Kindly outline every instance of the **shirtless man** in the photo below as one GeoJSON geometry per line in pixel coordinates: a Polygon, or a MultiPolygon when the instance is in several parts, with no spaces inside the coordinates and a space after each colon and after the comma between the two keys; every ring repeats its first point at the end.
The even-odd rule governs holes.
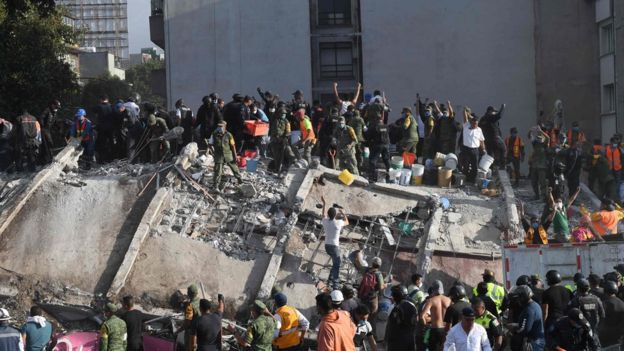
{"type": "Polygon", "coordinates": [[[428,349],[431,351],[439,351],[443,350],[446,335],[444,318],[447,309],[451,304],[451,299],[444,295],[444,291],[442,282],[438,280],[433,282],[431,288],[432,292],[431,296],[424,305],[420,318],[423,325],[430,325],[430,335],[428,343],[428,349]]]}

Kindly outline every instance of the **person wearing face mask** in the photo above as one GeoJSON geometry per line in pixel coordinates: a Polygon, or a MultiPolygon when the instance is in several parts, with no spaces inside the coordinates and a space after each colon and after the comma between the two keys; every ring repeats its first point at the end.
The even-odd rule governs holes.
{"type": "Polygon", "coordinates": [[[609,162],[602,152],[597,149],[595,149],[589,165],[588,179],[591,179],[589,186],[598,198],[603,198],[615,199],[617,195],[617,186],[613,174],[609,168],[609,162]]]}
{"type": "Polygon", "coordinates": [[[224,166],[227,165],[241,185],[242,179],[236,163],[237,155],[235,141],[234,137],[230,133],[226,131],[226,122],[220,122],[212,136],[212,148],[214,160],[214,169],[213,186],[218,191],[222,190],[223,183],[222,180],[224,166]]]}
{"type": "Polygon", "coordinates": [[[526,216],[524,212],[524,205],[520,204],[520,215],[522,224],[525,232],[524,243],[527,245],[537,244],[538,245],[544,245],[548,244],[548,236],[547,231],[555,214],[554,210],[545,218],[540,223],[540,217],[535,213],[526,216]]]}
{"type": "Polygon", "coordinates": [[[510,136],[506,138],[505,143],[507,152],[506,159],[507,164],[511,163],[514,170],[513,175],[515,187],[519,185],[520,173],[520,163],[524,161],[525,154],[524,145],[522,139],[518,135],[518,131],[516,127],[510,128],[510,136]]]}
{"type": "Polygon", "coordinates": [[[505,146],[503,141],[499,123],[504,111],[506,105],[502,104],[498,111],[491,106],[488,106],[485,115],[479,120],[479,127],[482,128],[485,139],[486,146],[490,154],[495,160],[494,165],[499,166],[503,166],[505,155],[505,146]]]}
{"type": "Polygon", "coordinates": [[[348,125],[352,127],[355,132],[357,139],[357,143],[355,147],[355,151],[358,169],[362,170],[364,166],[363,150],[366,141],[364,137],[364,133],[367,128],[364,119],[360,115],[359,111],[355,110],[352,117],[348,122],[348,125]]]}
{"type": "Polygon", "coordinates": [[[52,150],[54,147],[54,143],[51,130],[55,123],[56,119],[56,115],[61,106],[60,102],[57,100],[52,100],[48,105],[39,118],[38,121],[41,127],[42,137],[42,142],[40,146],[40,160],[43,164],[47,164],[51,162],[53,158],[52,150]]]}
{"type": "Polygon", "coordinates": [[[216,128],[216,124],[223,120],[221,113],[217,105],[218,93],[211,93],[211,94],[202,98],[202,104],[199,108],[196,115],[197,117],[196,123],[200,129],[200,146],[205,145],[205,140],[210,137],[216,128]]]}
{"type": "Polygon", "coordinates": [[[403,120],[402,127],[403,131],[403,135],[399,144],[401,152],[408,152],[416,154],[417,150],[417,146],[419,139],[418,130],[418,126],[416,120],[412,114],[412,110],[408,107],[404,107],[401,112],[403,120]]]}
{"type": "Polygon", "coordinates": [[[450,101],[447,101],[447,106],[439,105],[437,101],[434,101],[434,108],[438,117],[435,128],[436,138],[438,142],[437,149],[440,153],[447,154],[456,152],[456,147],[457,133],[462,130],[459,123],[454,120],[455,114],[450,101]]]}
{"type": "Polygon", "coordinates": [[[279,101],[278,97],[269,91],[267,90],[263,92],[261,88],[258,86],[257,91],[264,103],[264,112],[270,120],[272,119],[274,114],[277,109],[277,105],[279,101]]]}
{"type": "Polygon", "coordinates": [[[609,168],[613,175],[614,176],[616,185],[619,185],[621,180],[622,165],[623,161],[623,156],[622,151],[619,145],[619,140],[615,137],[610,138],[610,144],[605,147],[605,155],[608,162],[609,168]]]}
{"type": "Polygon", "coordinates": [[[548,188],[548,201],[550,208],[554,213],[552,223],[555,240],[560,243],[570,242],[570,229],[567,214],[567,210],[574,202],[580,192],[580,188],[577,188],[576,192],[569,198],[567,204],[563,203],[562,194],[556,194],[556,197],[553,197],[552,188],[548,188]]]}
{"type": "Polygon", "coordinates": [[[419,139],[420,150],[417,150],[417,154],[422,155],[426,159],[431,159],[435,155],[434,134],[436,120],[432,113],[433,107],[428,103],[429,99],[427,98],[422,102],[420,96],[421,95],[417,94],[417,100],[415,105],[421,120],[423,128],[422,132],[418,135],[423,137],[419,139]]]}
{"type": "Polygon", "coordinates": [[[84,150],[83,155],[85,162],[86,169],[90,169],[93,161],[95,148],[94,145],[94,139],[93,124],[86,116],[86,111],[80,107],[75,114],[75,121],[72,125],[72,128],[70,132],[70,136],[79,140],[84,150]]]}
{"type": "Polygon", "coordinates": [[[548,168],[547,155],[547,150],[550,140],[548,135],[543,130],[539,129],[540,135],[536,136],[532,143],[533,147],[533,150],[529,158],[529,163],[531,182],[535,197],[536,200],[542,199],[546,195],[547,181],[546,173],[548,168]]]}
{"type": "Polygon", "coordinates": [[[596,212],[591,215],[591,220],[593,228],[597,231],[596,235],[597,234],[601,236],[615,234],[618,232],[618,222],[624,218],[624,214],[616,209],[615,202],[609,199],[603,199],[601,206],[601,210],[596,212]]]}
{"type": "Polygon", "coordinates": [[[568,131],[567,136],[567,140],[570,146],[574,146],[578,143],[582,143],[586,141],[585,134],[580,130],[580,126],[578,121],[574,121],[572,124],[572,128],[568,131]]]}
{"type": "Polygon", "coordinates": [[[335,139],[338,159],[338,167],[341,169],[346,169],[354,175],[359,175],[355,153],[355,148],[358,142],[357,137],[353,128],[346,125],[346,121],[344,117],[340,117],[338,121],[338,128],[334,129],[333,138],[335,139]]]}
{"type": "Polygon", "coordinates": [[[272,120],[269,132],[270,134],[270,142],[269,146],[273,159],[269,166],[271,170],[278,174],[283,171],[287,170],[294,157],[294,154],[290,146],[290,142],[289,138],[291,133],[291,128],[290,123],[287,118],[288,113],[285,108],[281,108],[275,113],[279,117],[272,120]]]}

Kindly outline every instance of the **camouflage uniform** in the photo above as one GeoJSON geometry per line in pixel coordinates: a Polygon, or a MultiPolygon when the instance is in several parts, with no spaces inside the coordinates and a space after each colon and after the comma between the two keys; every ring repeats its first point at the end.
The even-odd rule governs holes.
{"type": "Polygon", "coordinates": [[[228,166],[238,181],[242,183],[242,178],[239,171],[238,166],[235,162],[232,147],[235,147],[234,137],[227,131],[220,135],[217,131],[212,133],[214,152],[214,163],[215,161],[214,169],[213,186],[216,188],[220,186],[223,174],[224,165],[228,166]]]}
{"type": "Polygon", "coordinates": [[[355,175],[359,175],[355,153],[355,148],[357,144],[357,138],[354,129],[348,125],[343,128],[339,126],[334,132],[334,139],[335,137],[338,153],[338,163],[340,168],[345,169],[355,175]]]}
{"type": "Polygon", "coordinates": [[[364,136],[365,121],[357,112],[349,122],[349,124],[353,129],[357,138],[357,142],[355,148],[355,154],[357,162],[358,168],[361,170],[364,164],[363,161],[363,152],[365,139],[364,136]]]}
{"type": "Polygon", "coordinates": [[[251,350],[258,351],[272,351],[272,341],[274,337],[274,333],[276,328],[276,321],[271,317],[265,315],[261,315],[250,324],[244,338],[246,343],[251,344],[251,350]]]}
{"type": "Polygon", "coordinates": [[[103,323],[100,332],[100,351],[125,351],[127,346],[127,334],[126,323],[121,319],[114,315],[103,323]]]}

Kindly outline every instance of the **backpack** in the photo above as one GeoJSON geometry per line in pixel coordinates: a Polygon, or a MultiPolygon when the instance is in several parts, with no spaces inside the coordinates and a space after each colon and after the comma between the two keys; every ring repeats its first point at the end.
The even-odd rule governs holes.
{"type": "Polygon", "coordinates": [[[370,299],[374,294],[376,290],[377,282],[377,277],[376,272],[369,270],[364,274],[358,290],[358,297],[361,299],[370,299]]]}
{"type": "Polygon", "coordinates": [[[32,147],[38,147],[40,143],[39,138],[39,132],[36,119],[32,116],[24,115],[19,118],[19,136],[21,141],[25,146],[32,147]]]}

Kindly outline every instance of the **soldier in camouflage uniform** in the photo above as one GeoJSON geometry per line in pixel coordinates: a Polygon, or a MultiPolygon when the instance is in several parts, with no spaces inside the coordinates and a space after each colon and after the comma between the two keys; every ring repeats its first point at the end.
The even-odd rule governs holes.
{"type": "Polygon", "coordinates": [[[352,127],[356,135],[357,141],[355,148],[355,154],[358,168],[361,170],[364,166],[363,153],[365,140],[364,135],[365,130],[366,126],[364,119],[360,116],[360,112],[356,110],[353,116],[348,123],[350,127],[352,127]]]}
{"type": "Polygon", "coordinates": [[[251,308],[251,313],[254,320],[249,326],[245,334],[241,335],[237,334],[233,325],[228,326],[228,330],[234,334],[238,343],[242,346],[254,351],[272,351],[272,341],[274,337],[274,333],[277,326],[276,321],[267,309],[266,305],[262,301],[256,300],[251,308]]]}
{"type": "Polygon", "coordinates": [[[333,136],[336,142],[339,168],[346,169],[354,175],[359,175],[355,153],[355,148],[358,141],[354,129],[346,124],[345,117],[340,117],[338,126],[335,130],[333,136]]]}
{"type": "Polygon", "coordinates": [[[189,299],[185,304],[184,313],[184,320],[183,329],[185,329],[185,345],[190,345],[191,341],[191,334],[189,331],[192,325],[193,321],[201,315],[200,309],[199,307],[200,303],[200,299],[198,295],[198,288],[196,284],[191,284],[187,289],[187,295],[189,299]]]}
{"type": "Polygon", "coordinates": [[[127,345],[127,334],[126,323],[114,314],[118,311],[117,306],[109,302],[105,307],[104,314],[107,319],[102,325],[100,332],[100,351],[126,351],[127,345]]]}
{"type": "Polygon", "coordinates": [[[282,170],[286,171],[294,158],[294,154],[291,148],[289,137],[291,133],[291,126],[287,118],[287,109],[282,108],[276,112],[277,118],[274,118],[271,123],[270,134],[270,148],[273,160],[271,169],[275,172],[279,174],[282,170]]]}
{"type": "Polygon", "coordinates": [[[214,187],[218,192],[222,187],[222,178],[224,165],[228,166],[238,181],[239,184],[242,183],[242,178],[239,171],[238,166],[235,161],[237,156],[236,153],[236,147],[234,137],[230,133],[226,131],[226,122],[222,121],[218,125],[212,136],[212,143],[214,162],[215,161],[213,183],[214,187]]]}
{"type": "Polygon", "coordinates": [[[402,111],[402,116],[404,119],[402,124],[403,130],[403,136],[400,142],[401,151],[417,154],[417,147],[419,139],[417,122],[412,113],[411,109],[408,107],[404,107],[402,111]]]}

